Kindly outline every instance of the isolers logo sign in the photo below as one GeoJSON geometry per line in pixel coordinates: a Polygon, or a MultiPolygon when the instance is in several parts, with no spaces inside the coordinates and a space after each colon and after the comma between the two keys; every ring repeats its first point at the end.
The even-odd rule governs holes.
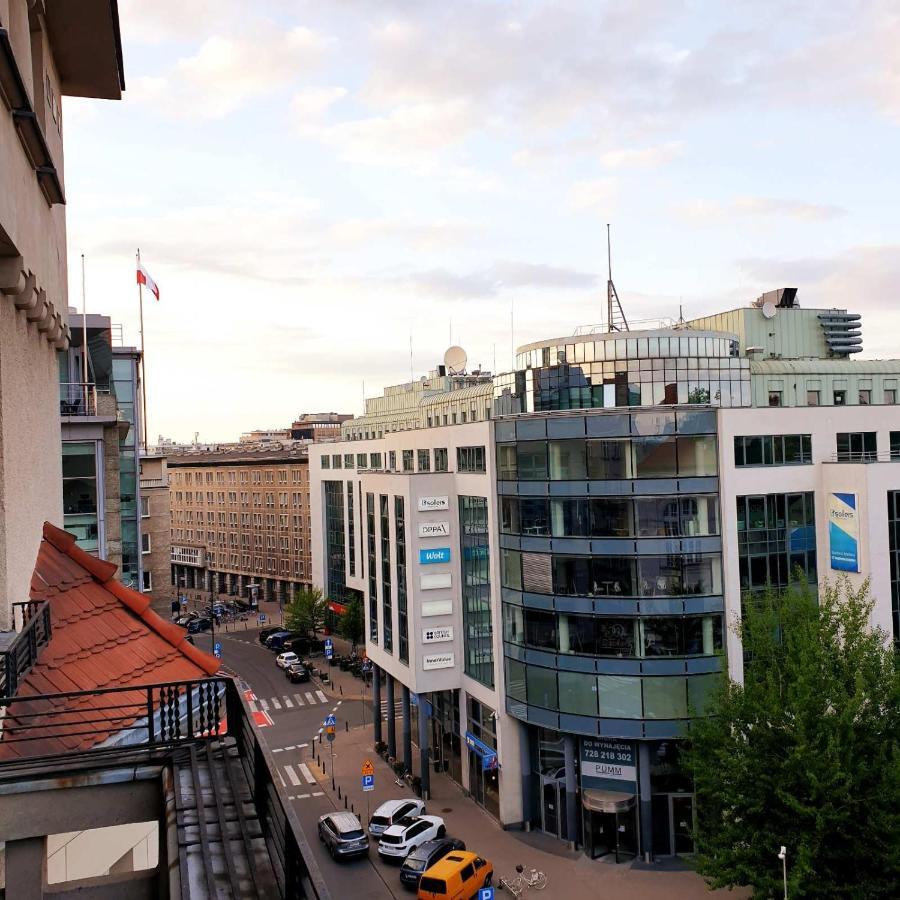
{"type": "Polygon", "coordinates": [[[859,572],[859,531],[857,495],[853,493],[831,493],[829,497],[828,507],[829,525],[830,565],[833,570],[852,572],[859,572]]]}
{"type": "Polygon", "coordinates": [[[450,522],[434,522],[432,523],[419,523],[418,528],[418,534],[420,538],[439,537],[445,537],[450,535],[450,522]]]}
{"type": "Polygon", "coordinates": [[[433,548],[429,549],[419,549],[419,560],[420,564],[424,565],[450,562],[451,558],[451,552],[450,548],[433,548]]]}
{"type": "Polygon", "coordinates": [[[418,511],[428,511],[449,510],[449,496],[433,496],[431,497],[426,496],[418,498],[418,511]]]}

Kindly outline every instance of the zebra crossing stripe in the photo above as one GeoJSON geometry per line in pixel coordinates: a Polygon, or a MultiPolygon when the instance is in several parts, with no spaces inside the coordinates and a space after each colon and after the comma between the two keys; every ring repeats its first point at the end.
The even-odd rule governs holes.
{"type": "Polygon", "coordinates": [[[259,699],[259,703],[261,707],[264,712],[267,712],[269,708],[269,703],[264,699],[259,699]]]}
{"type": "Polygon", "coordinates": [[[286,773],[288,777],[291,782],[292,786],[298,786],[302,783],[291,765],[286,765],[284,768],[286,773]]]}
{"type": "Polygon", "coordinates": [[[305,763],[300,763],[298,767],[303,775],[305,779],[308,784],[315,784],[316,782],[315,778],[310,771],[308,767],[305,763]]]}
{"type": "Polygon", "coordinates": [[[290,698],[287,697],[283,697],[283,702],[286,708],[293,708],[293,704],[290,698]]]}
{"type": "Polygon", "coordinates": [[[274,708],[279,710],[282,708],[278,698],[272,698],[272,704],[274,708]]]}
{"type": "Polygon", "coordinates": [[[319,690],[318,689],[315,693],[321,703],[327,703],[327,699],[323,692],[319,690]]]}
{"type": "Polygon", "coordinates": [[[305,704],[299,693],[295,693],[293,696],[295,703],[299,706],[304,706],[305,704]]]}
{"type": "Polygon", "coordinates": [[[305,696],[307,700],[310,705],[314,705],[316,701],[315,700],[310,692],[305,692],[305,696]]]}

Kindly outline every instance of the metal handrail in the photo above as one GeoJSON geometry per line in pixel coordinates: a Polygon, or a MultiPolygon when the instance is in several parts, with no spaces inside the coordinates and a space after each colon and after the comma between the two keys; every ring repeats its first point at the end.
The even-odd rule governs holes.
{"type": "Polygon", "coordinates": [[[863,463],[886,462],[895,462],[900,461],[900,451],[896,450],[877,450],[879,451],[832,452],[829,456],[826,461],[833,463],[863,463]]]}
{"type": "Polygon", "coordinates": [[[28,601],[14,604],[14,611],[21,606],[23,624],[17,635],[6,648],[0,650],[0,696],[15,694],[20,681],[34,664],[41,649],[49,642],[52,631],[49,601],[28,601]]]}
{"type": "Polygon", "coordinates": [[[60,415],[65,416],[93,416],[97,414],[97,385],[92,382],[60,382],[60,415]]]}

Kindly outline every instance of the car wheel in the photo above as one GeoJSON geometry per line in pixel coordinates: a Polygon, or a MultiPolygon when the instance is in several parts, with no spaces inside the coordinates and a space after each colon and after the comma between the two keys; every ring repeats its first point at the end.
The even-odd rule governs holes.
{"type": "Polygon", "coordinates": [[[437,837],[440,839],[445,837],[446,835],[446,827],[442,825],[443,826],[440,826],[437,833],[437,837]]]}

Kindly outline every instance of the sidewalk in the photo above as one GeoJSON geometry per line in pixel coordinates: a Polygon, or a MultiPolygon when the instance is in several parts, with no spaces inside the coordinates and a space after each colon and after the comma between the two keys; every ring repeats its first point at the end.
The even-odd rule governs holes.
{"type": "MultiPolygon", "coordinates": [[[[463,790],[446,775],[432,774],[428,812],[444,818],[449,835],[465,840],[467,848],[484,856],[495,865],[495,886],[500,876],[513,874],[518,863],[540,869],[549,876],[548,888],[542,896],[569,900],[619,898],[623,900],[688,900],[727,893],[708,891],[702,879],[692,871],[680,869],[678,861],[663,863],[648,869],[625,864],[616,865],[611,858],[590,861],[581,851],[570,851],[565,844],[539,832],[506,831],[485,811],[464,795],[463,790]]],[[[374,751],[371,717],[364,728],[358,722],[347,723],[338,708],[333,760],[335,787],[332,791],[331,762],[328,741],[312,746],[312,770],[337,807],[344,808],[344,797],[363,821],[385,800],[416,796],[409,787],[396,786],[394,773],[374,751]],[[375,789],[365,795],[361,788],[361,766],[368,758],[375,767],[375,789]]],[[[331,673],[332,684],[324,687],[336,700],[363,699],[363,681],[333,666],[331,673]]],[[[336,653],[348,652],[340,639],[335,639],[336,653]]],[[[418,754],[414,750],[414,766],[418,774],[418,754]]],[[[731,897],[747,896],[742,892],[730,892],[731,897]]]]}

